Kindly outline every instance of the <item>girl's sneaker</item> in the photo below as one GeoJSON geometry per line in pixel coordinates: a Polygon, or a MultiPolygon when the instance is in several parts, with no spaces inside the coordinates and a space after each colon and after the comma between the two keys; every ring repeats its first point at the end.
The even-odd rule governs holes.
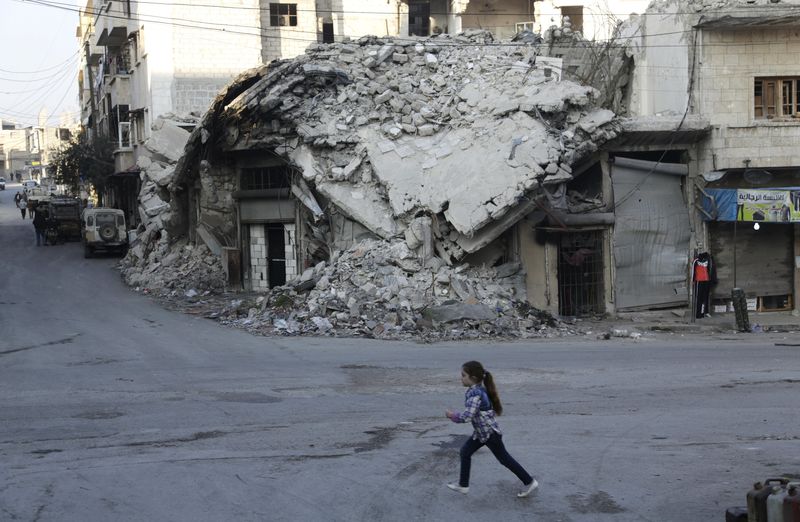
{"type": "Polygon", "coordinates": [[[530,484],[526,486],[524,490],[523,490],[517,494],[517,497],[521,498],[526,497],[531,494],[534,490],[538,488],[538,482],[534,479],[530,484]]]}
{"type": "Polygon", "coordinates": [[[459,492],[463,494],[467,494],[469,491],[469,487],[463,487],[456,483],[448,483],[447,486],[450,489],[454,491],[459,492]]]}

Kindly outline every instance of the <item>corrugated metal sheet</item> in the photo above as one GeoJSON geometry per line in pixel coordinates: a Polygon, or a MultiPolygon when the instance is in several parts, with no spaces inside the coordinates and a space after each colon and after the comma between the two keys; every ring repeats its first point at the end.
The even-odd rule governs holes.
{"type": "Polygon", "coordinates": [[[616,219],[613,236],[613,248],[616,272],[615,285],[617,310],[655,308],[686,304],[688,300],[686,280],[688,271],[690,230],[688,212],[682,189],[682,178],[688,174],[688,166],[680,164],[667,164],[616,157],[611,171],[614,194],[616,219]]]}

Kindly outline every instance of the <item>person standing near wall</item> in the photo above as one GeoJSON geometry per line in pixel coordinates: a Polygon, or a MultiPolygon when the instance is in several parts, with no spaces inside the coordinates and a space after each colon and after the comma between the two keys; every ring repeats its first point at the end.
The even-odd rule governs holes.
{"type": "Polygon", "coordinates": [[[36,246],[46,245],[46,241],[45,234],[47,226],[47,216],[46,211],[42,210],[41,211],[37,211],[33,220],[33,225],[35,230],[36,240],[36,246]]]}
{"type": "Polygon", "coordinates": [[[703,252],[697,255],[693,262],[692,271],[696,299],[695,300],[695,318],[702,318],[710,315],[710,290],[712,285],[716,283],[716,273],[713,259],[710,254],[703,252]]]}

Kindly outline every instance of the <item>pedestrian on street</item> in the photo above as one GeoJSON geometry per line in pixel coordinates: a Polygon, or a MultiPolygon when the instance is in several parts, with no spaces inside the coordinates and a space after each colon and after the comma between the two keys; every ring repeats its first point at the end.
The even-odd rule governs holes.
{"type": "Polygon", "coordinates": [[[19,208],[21,213],[22,219],[25,219],[27,207],[27,200],[25,199],[21,199],[18,204],[18,208],[19,208]]]}
{"type": "Polygon", "coordinates": [[[28,201],[28,211],[29,219],[33,219],[37,209],[37,201],[35,200],[32,200],[28,201]]]}
{"type": "Polygon", "coordinates": [[[33,220],[33,225],[35,229],[36,239],[36,246],[46,246],[46,231],[48,223],[47,215],[46,211],[42,210],[41,211],[37,211],[33,220]]]}
{"type": "Polygon", "coordinates": [[[528,496],[538,487],[538,483],[507,451],[503,443],[501,431],[495,417],[501,415],[503,410],[492,374],[484,369],[483,365],[477,361],[468,361],[461,368],[461,382],[467,388],[465,395],[465,411],[458,413],[448,410],[444,413],[450,420],[456,423],[471,421],[474,429],[472,436],[466,441],[460,450],[461,465],[459,482],[447,484],[448,488],[464,494],[468,494],[471,462],[472,455],[481,447],[486,445],[501,464],[508,468],[522,481],[524,488],[516,495],[521,498],[528,496]]]}
{"type": "Polygon", "coordinates": [[[16,206],[19,207],[19,203],[22,198],[22,196],[19,191],[17,191],[14,197],[14,201],[16,206]]]}

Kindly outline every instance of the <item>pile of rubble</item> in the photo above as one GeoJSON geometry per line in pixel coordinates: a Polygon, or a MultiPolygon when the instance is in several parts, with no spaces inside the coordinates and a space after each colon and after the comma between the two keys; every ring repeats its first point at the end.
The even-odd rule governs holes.
{"type": "Polygon", "coordinates": [[[317,220],[323,218],[325,203],[386,240],[401,235],[416,216],[438,217],[439,226],[434,229],[435,251],[449,264],[483,248],[536,206],[534,200],[544,186],[561,184],[571,179],[572,166],[622,131],[612,111],[595,106],[596,89],[559,78],[560,60],[541,57],[537,45],[493,45],[490,33],[475,30],[456,37],[447,35],[426,39],[361,38],[356,42],[310,46],[305,55],[244,74],[219,96],[192,135],[176,172],[176,183],[189,182],[196,176],[214,201],[214,212],[229,195],[223,185],[225,166],[201,160],[229,152],[267,151],[283,159],[300,174],[291,191],[317,220]]]}
{"type": "MultiPolygon", "coordinates": [[[[173,295],[180,294],[190,298],[201,293],[205,294],[222,292],[225,288],[225,275],[218,256],[214,255],[207,246],[202,244],[195,246],[187,243],[185,238],[170,246],[166,241],[157,241],[158,248],[147,254],[152,262],[145,264],[141,262],[143,258],[136,252],[125,257],[120,264],[121,273],[127,284],[141,291],[163,295],[173,295]]],[[[142,243],[135,243],[133,249],[142,249],[142,243]]]]}
{"type": "MultiPolygon", "coordinates": [[[[550,337],[576,333],[573,328],[550,315],[532,308],[523,302],[525,278],[518,262],[491,268],[480,268],[463,265],[451,267],[439,261],[423,267],[404,242],[387,242],[380,240],[365,240],[332,258],[330,264],[323,262],[307,270],[291,284],[273,289],[266,295],[228,298],[225,302],[204,296],[193,299],[197,304],[207,304],[204,314],[225,324],[264,334],[293,335],[309,334],[375,338],[439,340],[490,337],[521,338],[550,337]]],[[[186,296],[194,297],[198,293],[191,291],[186,296]]]]}
{"type": "Polygon", "coordinates": [[[225,288],[225,275],[219,256],[212,253],[207,245],[200,243],[196,246],[190,244],[185,236],[173,237],[167,225],[182,210],[170,204],[172,195],[169,188],[173,180],[176,166],[191,133],[183,127],[194,128],[201,119],[196,113],[185,116],[165,114],[156,119],[151,128],[151,135],[144,143],[143,152],[136,161],[140,170],[141,186],[138,198],[139,204],[138,211],[141,224],[135,232],[127,254],[120,264],[121,274],[128,285],[147,292],[182,291],[189,289],[202,292],[219,292],[225,288]]]}

